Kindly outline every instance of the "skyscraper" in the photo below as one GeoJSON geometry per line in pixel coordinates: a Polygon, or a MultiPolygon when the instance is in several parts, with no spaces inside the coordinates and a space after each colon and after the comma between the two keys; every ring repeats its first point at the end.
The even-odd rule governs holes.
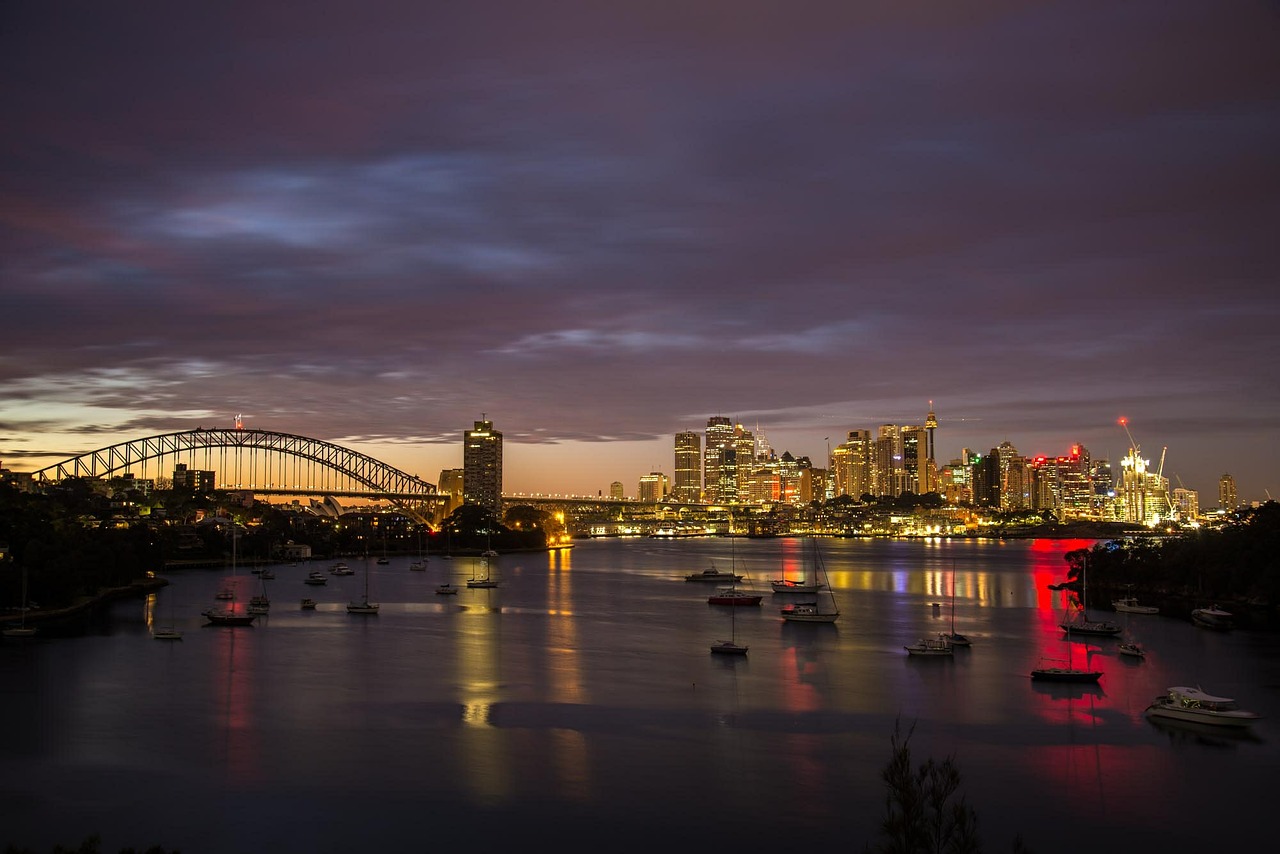
{"type": "Polygon", "coordinates": [[[702,487],[701,478],[702,469],[701,452],[701,438],[696,432],[686,431],[675,434],[675,455],[674,478],[672,497],[679,502],[695,503],[701,500],[702,487]]]}
{"type": "Polygon", "coordinates": [[[1236,486],[1233,476],[1228,473],[1226,473],[1221,476],[1219,483],[1219,507],[1224,510],[1234,510],[1238,505],[1238,500],[1236,486]]]}
{"type": "Polygon", "coordinates": [[[735,499],[737,494],[724,495],[725,484],[724,469],[731,460],[734,464],[733,479],[729,482],[736,488],[736,453],[734,453],[734,432],[732,422],[728,417],[714,416],[708,419],[703,452],[703,478],[705,501],[712,503],[735,499]]]}
{"type": "Polygon", "coordinates": [[[474,428],[464,433],[463,493],[465,502],[480,505],[489,509],[497,516],[501,515],[502,488],[503,442],[502,433],[494,430],[491,420],[474,421],[474,428]]]}

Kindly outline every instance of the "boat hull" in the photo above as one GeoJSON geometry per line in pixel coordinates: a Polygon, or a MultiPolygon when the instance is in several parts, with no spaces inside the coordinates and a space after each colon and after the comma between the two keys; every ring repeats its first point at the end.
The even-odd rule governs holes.
{"type": "Polygon", "coordinates": [[[721,642],[710,646],[711,653],[722,655],[745,656],[748,651],[748,647],[731,642],[721,642]]]}
{"type": "Polygon", "coordinates": [[[763,597],[759,595],[713,595],[708,598],[708,604],[726,606],[760,606],[763,597]]]}
{"type": "Polygon", "coordinates": [[[1101,671],[1093,671],[1070,668],[1042,668],[1031,671],[1032,680],[1074,683],[1091,683],[1099,681],[1101,675],[1101,671]]]}
{"type": "Polygon", "coordinates": [[[1146,713],[1148,717],[1219,727],[1234,727],[1238,728],[1252,726],[1260,717],[1255,713],[1242,710],[1224,711],[1216,711],[1200,709],[1188,709],[1173,705],[1163,698],[1147,708],[1146,713]]]}

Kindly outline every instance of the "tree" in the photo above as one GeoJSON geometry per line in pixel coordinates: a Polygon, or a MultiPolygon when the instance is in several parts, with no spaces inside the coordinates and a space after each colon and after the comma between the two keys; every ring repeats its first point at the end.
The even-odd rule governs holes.
{"type": "MultiPolygon", "coordinates": [[[[915,724],[903,735],[900,721],[896,721],[891,738],[892,757],[880,773],[888,789],[886,796],[886,814],[881,826],[881,845],[875,850],[886,854],[981,854],[982,849],[977,829],[978,821],[976,812],[960,793],[961,775],[951,756],[940,763],[931,758],[913,770],[910,743],[915,724]]],[[[1015,838],[1013,850],[1017,854],[1029,854],[1019,838],[1015,838]]]]}

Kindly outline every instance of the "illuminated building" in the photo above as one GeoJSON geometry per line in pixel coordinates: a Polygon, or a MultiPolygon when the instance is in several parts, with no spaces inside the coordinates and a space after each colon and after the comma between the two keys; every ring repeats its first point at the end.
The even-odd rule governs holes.
{"type": "Polygon", "coordinates": [[[925,479],[920,483],[920,492],[925,493],[939,491],[938,476],[938,467],[936,459],[935,432],[938,426],[938,421],[933,408],[933,403],[931,399],[925,423],[925,429],[927,436],[927,444],[924,464],[921,469],[925,479]]]}
{"type": "Polygon", "coordinates": [[[1233,476],[1228,473],[1221,475],[1219,482],[1219,508],[1230,511],[1235,509],[1238,505],[1238,497],[1235,482],[1233,476]]]}
{"type": "Polygon", "coordinates": [[[625,493],[624,486],[620,481],[615,481],[610,484],[610,498],[616,500],[621,500],[625,498],[625,493]]]}
{"type": "Polygon", "coordinates": [[[701,437],[694,431],[686,431],[675,434],[675,456],[674,479],[672,494],[673,499],[678,502],[697,503],[702,499],[702,480],[701,437]]]}
{"type": "Polygon", "coordinates": [[[902,468],[902,491],[917,494],[922,494],[930,491],[929,485],[933,478],[930,474],[931,463],[926,459],[928,440],[928,435],[925,428],[918,426],[906,426],[901,428],[902,468]]]}
{"type": "Polygon", "coordinates": [[[901,432],[896,425],[881,425],[873,445],[872,462],[872,494],[878,497],[886,496],[897,497],[905,490],[905,484],[902,467],[902,439],[901,432]]]}
{"type": "Polygon", "coordinates": [[[847,433],[847,441],[833,448],[831,465],[834,477],[834,495],[848,495],[858,499],[865,494],[872,493],[872,463],[871,459],[873,444],[868,430],[852,430],[847,433]]]}
{"type": "Polygon", "coordinates": [[[746,494],[747,481],[756,461],[756,442],[754,434],[739,424],[734,426],[733,441],[736,465],[734,473],[734,498],[720,500],[741,501],[746,494]]]}
{"type": "Polygon", "coordinates": [[[731,460],[734,466],[734,477],[729,481],[733,488],[733,494],[726,498],[724,468],[731,461],[726,459],[726,452],[733,452],[733,425],[729,418],[721,416],[712,416],[707,422],[703,452],[703,479],[705,500],[709,503],[717,503],[736,498],[736,453],[732,453],[731,460]]]}
{"type": "Polygon", "coordinates": [[[1173,498],[1176,512],[1182,520],[1196,520],[1200,515],[1198,492],[1182,487],[1173,490],[1173,498]]]}
{"type": "Polygon", "coordinates": [[[206,493],[216,489],[216,472],[190,469],[186,464],[178,463],[173,472],[173,489],[190,490],[195,493],[206,493]]]}
{"type": "Polygon", "coordinates": [[[638,497],[641,502],[658,502],[663,500],[667,497],[669,490],[669,481],[666,475],[660,472],[653,472],[641,477],[639,482],[638,497]]]}
{"type": "Polygon", "coordinates": [[[976,457],[971,467],[971,484],[973,503],[979,506],[998,508],[1001,506],[1001,460],[999,450],[994,447],[987,455],[976,457]]]}
{"type": "Polygon", "coordinates": [[[501,516],[503,460],[503,435],[494,429],[491,420],[474,421],[474,428],[464,433],[463,495],[465,503],[476,504],[488,508],[496,515],[501,516]]]}

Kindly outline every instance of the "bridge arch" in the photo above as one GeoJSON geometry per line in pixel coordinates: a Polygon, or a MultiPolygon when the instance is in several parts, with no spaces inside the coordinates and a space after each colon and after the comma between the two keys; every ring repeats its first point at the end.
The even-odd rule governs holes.
{"type": "Polygon", "coordinates": [[[326,441],[286,433],[249,429],[198,428],[135,439],[82,454],[33,472],[33,478],[47,482],[76,477],[99,478],[132,471],[154,461],[157,468],[164,459],[195,461],[203,452],[207,463],[212,450],[233,451],[237,476],[245,468],[244,453],[248,454],[249,477],[247,483],[243,480],[228,481],[224,452],[223,488],[285,493],[318,494],[340,491],[298,481],[299,466],[293,465],[293,483],[289,482],[289,465],[280,461],[290,459],[309,463],[364,488],[371,497],[384,497],[420,521],[431,523],[418,507],[426,503],[436,504],[446,497],[439,494],[436,486],[369,456],[326,441]],[[262,479],[258,478],[258,463],[262,462],[262,479]]]}

